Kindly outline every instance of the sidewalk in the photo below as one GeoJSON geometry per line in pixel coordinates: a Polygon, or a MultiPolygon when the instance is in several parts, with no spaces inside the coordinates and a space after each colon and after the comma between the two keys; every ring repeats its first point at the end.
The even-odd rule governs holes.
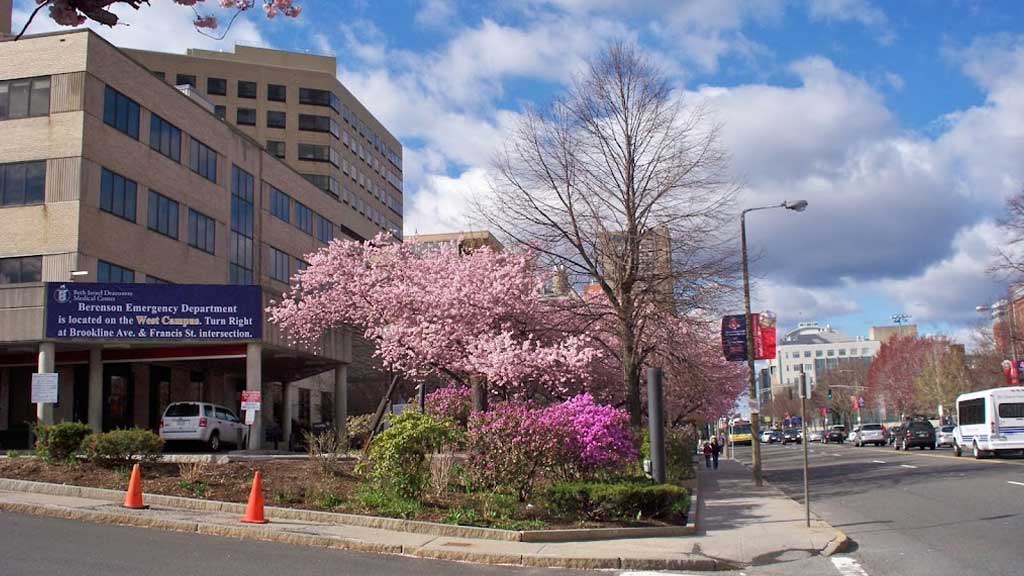
{"type": "MultiPolygon", "coordinates": [[[[441,536],[354,526],[320,521],[274,518],[274,508],[267,508],[268,525],[240,524],[238,505],[224,505],[222,510],[206,511],[159,505],[176,499],[145,495],[152,507],[147,510],[128,510],[120,507],[121,492],[91,491],[88,497],[75,496],[77,488],[5,481],[0,494],[0,510],[72,519],[295,544],[483,563],[541,567],[684,570],[721,570],[833,553],[846,537],[825,523],[812,519],[812,529],[804,527],[802,506],[770,487],[754,488],[748,469],[736,462],[723,460],[718,470],[700,470],[703,502],[697,536],[603,540],[559,543],[533,543],[441,536]]],[[[216,503],[209,503],[211,508],[221,507],[216,503]]]]}

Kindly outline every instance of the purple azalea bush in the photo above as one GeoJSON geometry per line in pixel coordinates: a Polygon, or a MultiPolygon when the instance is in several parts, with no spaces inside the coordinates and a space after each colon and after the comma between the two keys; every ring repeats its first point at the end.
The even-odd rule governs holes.
{"type": "Polygon", "coordinates": [[[505,402],[497,404],[490,411],[473,413],[469,418],[467,437],[468,467],[474,481],[481,488],[492,489],[501,488],[512,489],[522,501],[528,498],[537,482],[543,479],[553,480],[579,477],[620,470],[637,456],[628,422],[628,415],[624,410],[596,404],[590,395],[585,394],[546,408],[523,402],[505,402]]]}
{"type": "Polygon", "coordinates": [[[464,386],[453,385],[438,389],[428,394],[425,399],[425,408],[427,413],[438,418],[447,418],[453,420],[463,427],[467,425],[472,406],[471,389],[464,386]]]}

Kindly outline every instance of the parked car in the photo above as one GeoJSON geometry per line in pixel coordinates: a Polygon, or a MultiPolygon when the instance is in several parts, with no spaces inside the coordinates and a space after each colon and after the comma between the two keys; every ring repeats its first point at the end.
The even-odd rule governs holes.
{"type": "Polygon", "coordinates": [[[205,443],[211,451],[219,451],[223,443],[232,444],[237,448],[246,447],[248,427],[236,417],[234,413],[226,407],[202,402],[176,402],[167,406],[160,421],[159,434],[167,443],[188,441],[205,443]]]}
{"type": "Polygon", "coordinates": [[[953,447],[955,444],[955,437],[954,433],[957,426],[951,425],[942,425],[936,432],[936,447],[953,447]]]}
{"type": "Polygon", "coordinates": [[[814,430],[807,433],[807,442],[822,442],[823,437],[823,433],[818,430],[814,430]]]}
{"type": "Polygon", "coordinates": [[[778,430],[772,430],[769,439],[768,443],[783,443],[783,433],[778,430]]]}
{"type": "Polygon", "coordinates": [[[846,439],[846,429],[844,425],[832,425],[825,435],[823,442],[826,443],[843,443],[846,439]]]}
{"type": "Polygon", "coordinates": [[[858,427],[856,434],[856,438],[850,437],[855,446],[860,447],[868,444],[872,444],[878,446],[884,446],[886,442],[886,435],[884,426],[876,423],[864,424],[858,427]]]}
{"type": "Polygon", "coordinates": [[[906,450],[914,447],[918,447],[922,450],[926,448],[934,450],[936,445],[936,434],[934,426],[927,420],[923,419],[919,419],[910,422],[904,427],[900,438],[896,440],[897,443],[896,448],[906,450]]]}
{"type": "Polygon", "coordinates": [[[802,433],[801,429],[791,428],[787,429],[783,432],[783,440],[782,442],[784,445],[793,442],[798,443],[798,444],[802,442],[802,433]]]}

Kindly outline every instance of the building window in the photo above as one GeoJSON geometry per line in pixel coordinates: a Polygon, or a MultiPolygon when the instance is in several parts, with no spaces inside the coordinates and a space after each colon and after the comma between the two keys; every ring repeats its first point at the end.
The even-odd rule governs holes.
{"type": "Polygon", "coordinates": [[[839,349],[838,351],[838,355],[841,356],[846,356],[846,349],[839,349]]]}
{"type": "Polygon", "coordinates": [[[299,114],[299,129],[305,131],[323,132],[332,134],[336,138],[340,137],[339,127],[336,121],[329,117],[307,114],[299,114]]]}
{"type": "Polygon", "coordinates": [[[306,206],[297,201],[296,201],[294,206],[295,220],[295,226],[304,232],[311,235],[313,234],[312,215],[312,211],[306,206]]]}
{"type": "Polygon", "coordinates": [[[177,202],[166,197],[154,191],[150,190],[148,200],[148,228],[171,238],[177,239],[179,235],[178,228],[178,210],[179,206],[177,202]]]}
{"type": "Polygon", "coordinates": [[[329,243],[334,236],[333,230],[334,226],[332,222],[323,216],[317,215],[316,220],[316,236],[319,241],[325,243],[329,243]]]}
{"type": "Polygon", "coordinates": [[[180,163],[181,134],[181,130],[155,114],[151,114],[150,143],[151,148],[157,151],[175,161],[180,163]]]}
{"type": "Polygon", "coordinates": [[[835,356],[835,350],[833,349],[831,349],[827,351],[827,356],[831,357],[834,356],[835,356]]]}
{"type": "Polygon", "coordinates": [[[233,166],[232,183],[231,230],[230,257],[230,283],[235,284],[254,284],[253,263],[254,179],[252,175],[237,166],[233,166]]]}
{"type": "Polygon", "coordinates": [[[11,284],[37,282],[41,282],[42,256],[31,256],[27,257],[5,258],[0,259],[0,284],[11,284]]]}
{"type": "Polygon", "coordinates": [[[271,101],[282,102],[286,102],[287,87],[283,85],[272,84],[268,84],[267,89],[267,99],[271,101]]]}
{"type": "Polygon", "coordinates": [[[222,105],[214,105],[214,115],[218,118],[222,120],[226,120],[226,106],[222,105]]]}
{"type": "Polygon", "coordinates": [[[101,186],[100,209],[135,223],[136,216],[137,183],[120,175],[103,168],[101,172],[101,186]]]}
{"type": "Polygon", "coordinates": [[[319,188],[337,198],[340,192],[340,184],[334,177],[326,175],[314,174],[301,174],[305,179],[319,188]]]}
{"type": "Polygon", "coordinates": [[[150,284],[174,284],[171,282],[151,275],[147,275],[146,278],[145,283],[150,284]]]}
{"type": "Polygon", "coordinates": [[[822,357],[823,355],[823,351],[821,350],[816,350],[815,353],[815,357],[822,357]]]}
{"type": "Polygon", "coordinates": [[[304,388],[300,387],[298,390],[298,418],[299,422],[302,426],[307,427],[311,424],[311,392],[309,388],[304,388]]]}
{"type": "Polygon", "coordinates": [[[140,109],[138,103],[110,87],[106,85],[104,104],[104,122],[109,125],[137,140],[139,136],[139,129],[140,109]]]}
{"type": "Polygon", "coordinates": [[[867,348],[862,348],[861,351],[861,355],[865,356],[869,355],[869,349],[867,348]]]}
{"type": "Polygon", "coordinates": [[[270,188],[270,197],[271,213],[276,217],[286,223],[290,222],[290,198],[287,194],[272,186],[270,188]]]}
{"type": "Polygon", "coordinates": [[[46,77],[0,81],[0,120],[14,119],[49,115],[50,88],[50,78],[46,77]]]}
{"type": "Polygon", "coordinates": [[[217,182],[217,153],[206,145],[194,138],[190,139],[190,167],[192,171],[215,183],[217,182]]]}
{"type": "Polygon", "coordinates": [[[807,358],[811,357],[811,351],[807,350],[809,351],[804,351],[803,354],[804,357],[807,358]]]}
{"type": "Polygon", "coordinates": [[[0,164],[0,207],[7,206],[38,204],[44,202],[46,167],[46,161],[29,162],[6,164],[0,164]]]}
{"type": "Polygon", "coordinates": [[[239,80],[237,83],[237,96],[240,98],[253,99],[257,98],[257,82],[239,80]]]}
{"type": "Polygon", "coordinates": [[[340,112],[340,101],[334,93],[328,90],[324,90],[305,88],[299,88],[299,100],[301,104],[331,107],[335,112],[340,112]]]}
{"type": "Polygon", "coordinates": [[[279,111],[267,110],[267,127],[274,128],[286,128],[286,113],[283,111],[279,111]]]}
{"type": "Polygon", "coordinates": [[[190,208],[188,216],[188,244],[191,246],[210,254],[215,254],[215,220],[195,210],[190,208]]]}
{"type": "Polygon", "coordinates": [[[271,263],[270,278],[284,282],[289,282],[289,258],[288,254],[271,247],[271,263]]]}
{"type": "Polygon", "coordinates": [[[284,159],[286,155],[285,150],[286,146],[284,141],[277,141],[267,140],[267,148],[268,152],[274,156],[274,157],[284,159]]]}
{"type": "Polygon", "coordinates": [[[236,114],[236,120],[237,124],[255,126],[256,122],[256,110],[248,108],[238,108],[236,114]]]}
{"type": "Polygon", "coordinates": [[[227,84],[225,79],[221,78],[215,78],[211,77],[207,79],[207,94],[214,95],[226,96],[227,90],[227,84]]]}
{"type": "Polygon", "coordinates": [[[101,283],[134,283],[134,271],[102,260],[98,261],[97,281],[101,283]]]}
{"type": "Polygon", "coordinates": [[[298,158],[302,160],[322,162],[329,162],[337,167],[339,164],[339,158],[338,154],[331,146],[314,144],[299,143],[298,148],[298,158]]]}
{"type": "Polygon", "coordinates": [[[176,86],[187,85],[196,88],[197,86],[196,75],[177,74],[175,84],[176,86]]]}

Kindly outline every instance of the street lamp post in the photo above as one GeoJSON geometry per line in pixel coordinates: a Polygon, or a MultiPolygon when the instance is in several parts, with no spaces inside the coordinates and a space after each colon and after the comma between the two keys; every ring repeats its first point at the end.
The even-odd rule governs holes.
{"type": "Polygon", "coordinates": [[[892,314],[891,320],[898,325],[898,333],[900,337],[904,333],[902,332],[903,326],[911,317],[910,315],[903,313],[892,314]]]}
{"type": "Polygon", "coordinates": [[[755,356],[749,282],[748,260],[747,256],[745,219],[748,212],[777,208],[783,208],[799,212],[805,210],[808,204],[804,199],[792,203],[785,201],[780,204],[776,205],[744,209],[741,213],[741,253],[746,327],[747,355],[749,374],[749,392],[751,400],[751,431],[753,476],[756,486],[760,487],[763,483],[760,453],[759,411],[755,370],[755,356]]]}

